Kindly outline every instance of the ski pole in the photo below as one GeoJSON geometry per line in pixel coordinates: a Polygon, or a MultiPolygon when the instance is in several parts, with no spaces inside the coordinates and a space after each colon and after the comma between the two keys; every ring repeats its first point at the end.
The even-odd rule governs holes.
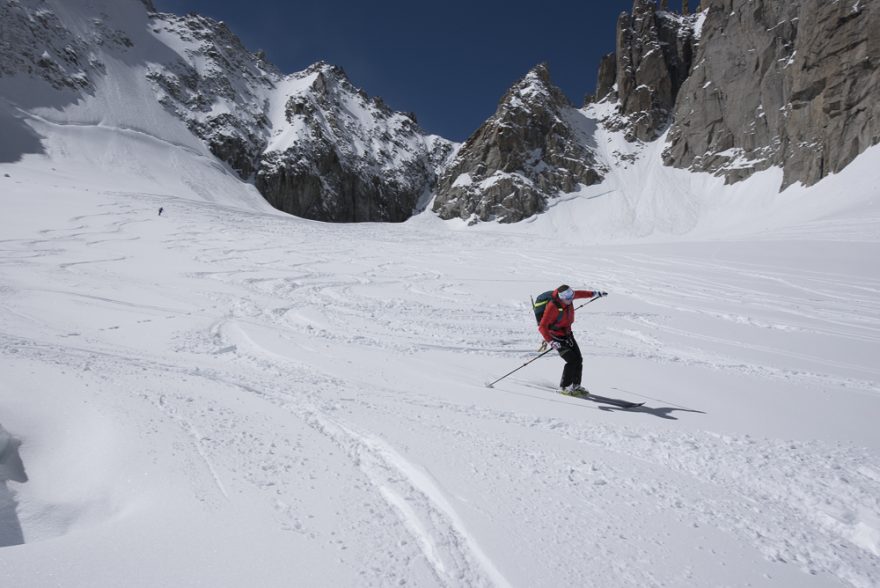
{"type": "Polygon", "coordinates": [[[502,380],[536,360],[545,355],[554,349],[551,347],[537,356],[526,362],[517,368],[513,370],[501,377],[490,383],[486,384],[487,388],[492,388],[494,384],[502,380]]]}
{"type": "Polygon", "coordinates": [[[593,298],[575,308],[575,310],[577,310],[583,307],[600,298],[602,298],[599,296],[594,296],[593,298]]]}

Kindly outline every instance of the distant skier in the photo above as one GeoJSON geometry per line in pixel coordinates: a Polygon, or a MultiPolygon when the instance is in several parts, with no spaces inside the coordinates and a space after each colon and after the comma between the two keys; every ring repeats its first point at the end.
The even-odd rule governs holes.
{"type": "Polygon", "coordinates": [[[573,302],[576,299],[604,297],[608,293],[599,291],[573,290],[567,285],[561,285],[556,290],[544,293],[537,298],[534,304],[535,315],[539,320],[538,329],[544,339],[566,361],[562,374],[560,385],[560,393],[577,397],[588,395],[589,391],[581,385],[583,363],[583,359],[578,345],[572,333],[571,325],[575,321],[573,302]]]}
{"type": "Polygon", "coordinates": [[[161,216],[163,212],[164,208],[162,207],[160,207],[158,211],[158,216],[161,216]]]}

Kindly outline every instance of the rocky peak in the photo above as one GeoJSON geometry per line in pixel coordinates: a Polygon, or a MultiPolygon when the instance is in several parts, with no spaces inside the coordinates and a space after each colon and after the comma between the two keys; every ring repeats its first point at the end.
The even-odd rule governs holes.
{"type": "Polygon", "coordinates": [[[692,60],[694,18],[658,9],[654,0],[635,0],[631,14],[623,12],[618,18],[615,54],[607,55],[600,63],[595,99],[618,101],[617,116],[605,122],[612,128],[626,131],[627,140],[653,141],[668,124],[680,88],[689,73],[692,60]]]}
{"type": "Polygon", "coordinates": [[[481,126],[462,146],[455,159],[440,177],[433,209],[444,219],[459,217],[473,221],[497,220],[501,222],[516,222],[545,209],[548,200],[561,193],[572,192],[581,184],[588,185],[598,182],[601,178],[590,144],[592,137],[587,118],[571,106],[564,94],[552,82],[546,65],[539,65],[533,69],[504,95],[494,115],[481,126]]]}
{"type": "Polygon", "coordinates": [[[343,68],[321,61],[313,64],[298,74],[296,74],[302,77],[314,76],[314,80],[311,85],[312,88],[317,95],[323,96],[327,96],[333,89],[341,84],[347,84],[347,90],[351,85],[343,68]]]}
{"type": "Polygon", "coordinates": [[[294,75],[301,79],[312,78],[311,86],[312,92],[309,94],[327,106],[343,99],[345,95],[358,95],[364,103],[370,103],[384,115],[389,116],[393,114],[392,109],[386,105],[382,98],[378,96],[371,97],[363,90],[353,85],[342,67],[321,61],[313,64],[301,72],[294,75]]]}
{"type": "Polygon", "coordinates": [[[392,111],[380,98],[372,98],[351,83],[341,68],[319,61],[305,70],[286,77],[279,85],[279,93],[273,100],[283,103],[283,120],[273,120],[273,135],[261,159],[256,179],[256,186],[272,205],[284,211],[311,219],[342,222],[363,221],[404,221],[424,205],[425,197],[436,183],[436,170],[447,158],[453,147],[452,143],[436,137],[427,136],[410,116],[392,111]]]}
{"type": "Polygon", "coordinates": [[[532,111],[551,110],[556,111],[570,106],[569,101],[562,91],[553,84],[546,64],[539,64],[531,70],[507,92],[500,102],[499,110],[511,111],[532,111]]]}

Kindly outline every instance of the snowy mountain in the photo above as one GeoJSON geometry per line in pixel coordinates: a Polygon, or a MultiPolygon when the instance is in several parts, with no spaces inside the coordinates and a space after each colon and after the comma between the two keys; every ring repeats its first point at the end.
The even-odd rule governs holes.
{"type": "Polygon", "coordinates": [[[188,128],[205,142],[218,158],[228,163],[245,179],[253,177],[269,138],[272,122],[268,116],[270,96],[283,76],[262,55],[250,53],[225,24],[194,14],[183,16],[153,13],[148,24],[152,32],[161,43],[173,51],[173,58],[149,64],[146,77],[154,84],[157,99],[167,110],[186,123],[188,128]]]}
{"type": "Polygon", "coordinates": [[[249,53],[226,25],[193,14],[183,17],[154,13],[150,19],[155,35],[178,54],[179,60],[151,67],[147,77],[160,88],[158,100],[205,142],[216,156],[228,163],[245,179],[251,180],[267,201],[277,209],[305,218],[332,221],[403,221],[422,209],[436,180],[436,173],[454,148],[452,142],[423,133],[413,116],[394,112],[378,98],[370,98],[365,92],[353,86],[341,68],[320,62],[301,72],[283,76],[260,54],[249,53]]]}
{"type": "MultiPolygon", "coordinates": [[[[32,127],[19,122],[30,114],[54,120],[57,114],[34,109],[75,105],[65,113],[66,123],[109,125],[144,132],[203,153],[208,150],[243,179],[252,182],[265,199],[280,210],[312,219],[342,221],[402,221],[424,208],[438,172],[455,146],[449,141],[423,133],[412,116],[393,112],[379,100],[352,86],[341,69],[321,63],[285,77],[259,53],[250,53],[224,24],[196,15],[179,16],[155,13],[150,5],[131,0],[117,2],[12,0],[2,6],[4,50],[0,59],[0,94],[5,98],[1,123],[21,136],[32,136],[32,127]],[[135,88],[135,103],[119,102],[135,88]],[[20,89],[33,88],[25,96],[20,89]]],[[[213,195],[214,188],[201,190],[199,177],[183,179],[197,191],[213,195]]],[[[51,137],[43,145],[51,149],[51,137]]],[[[237,190],[249,191],[243,183],[237,190]]]]}
{"type": "Polygon", "coordinates": [[[301,217],[332,221],[403,221],[424,209],[436,180],[436,173],[453,151],[453,143],[439,137],[424,135],[413,116],[394,112],[378,98],[370,98],[352,85],[341,68],[319,63],[278,83],[280,88],[270,100],[269,113],[273,132],[260,160],[255,185],[274,207],[301,217]]]}
{"type": "MultiPolygon", "coordinates": [[[[519,222],[603,183],[609,169],[630,164],[662,142],[660,161],[667,166],[720,175],[729,183],[745,179],[757,171],[782,169],[781,188],[800,182],[810,185],[841,169],[880,139],[876,106],[879,55],[868,37],[878,13],[873,4],[801,0],[785,4],[732,0],[707,3],[698,15],[678,15],[649,0],[638,0],[618,19],[616,52],[601,62],[594,107],[574,108],[552,83],[546,67],[538,65],[504,95],[495,114],[461,146],[423,132],[411,114],[397,113],[352,85],[340,67],[322,63],[285,76],[258,53],[249,52],[226,25],[197,15],[158,14],[147,1],[12,0],[0,6],[3,52],[0,58],[0,127],[11,139],[0,148],[2,159],[15,162],[23,153],[47,153],[74,166],[97,166],[113,176],[122,169],[154,181],[149,170],[123,156],[127,148],[114,143],[153,140],[157,156],[192,171],[179,176],[167,192],[226,202],[254,201],[255,193],[279,210],[306,218],[331,221],[402,221],[428,208],[447,220],[519,222]],[[95,153],[78,153],[75,134],[107,133],[114,146],[95,153]],[[620,132],[630,144],[610,150],[597,147],[597,137],[620,132]],[[212,170],[219,166],[229,171],[219,181],[212,170]],[[175,147],[163,153],[162,142],[175,147]]],[[[675,218],[688,211],[668,198],[649,206],[676,207],[675,218]]]]}

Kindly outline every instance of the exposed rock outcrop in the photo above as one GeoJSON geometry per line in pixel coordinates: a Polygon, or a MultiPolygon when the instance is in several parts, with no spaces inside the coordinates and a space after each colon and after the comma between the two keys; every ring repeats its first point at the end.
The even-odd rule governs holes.
{"type": "Polygon", "coordinates": [[[433,210],[445,219],[458,217],[470,220],[516,222],[544,210],[548,200],[560,194],[576,190],[579,184],[590,185],[599,182],[602,170],[597,163],[591,146],[593,139],[592,123],[580,112],[572,107],[561,91],[553,85],[546,67],[540,64],[510,89],[502,99],[496,112],[466,141],[439,180],[433,210]]]}
{"type": "Polygon", "coordinates": [[[605,122],[612,128],[626,130],[626,139],[646,141],[654,140],[668,124],[678,93],[690,70],[692,60],[694,19],[657,9],[654,0],[634,0],[632,14],[622,13],[618,19],[615,57],[605,56],[600,65],[596,98],[618,100],[618,115],[605,122]],[[614,72],[614,86],[609,86],[612,68],[614,72]]]}
{"type": "Polygon", "coordinates": [[[783,187],[797,181],[812,184],[828,174],[839,171],[866,148],[880,141],[880,102],[876,98],[880,89],[880,7],[877,2],[802,0],[781,3],[770,0],[715,0],[709,4],[692,72],[682,88],[664,157],[666,164],[724,175],[730,183],[772,166],[781,166],[784,172],[783,187]]]}
{"type": "Polygon", "coordinates": [[[617,58],[616,53],[609,53],[604,56],[600,62],[597,82],[596,93],[586,102],[599,101],[605,98],[615,89],[617,74],[617,58]]]}
{"type": "Polygon", "coordinates": [[[249,52],[225,24],[198,15],[178,16],[170,14],[153,14],[151,21],[153,32],[161,38],[172,40],[175,46],[182,46],[181,59],[150,66],[147,76],[158,88],[157,99],[179,118],[185,121],[190,130],[202,139],[216,156],[230,165],[244,179],[252,178],[269,136],[268,101],[267,96],[282,75],[259,54],[249,52]]]}
{"type": "Polygon", "coordinates": [[[781,161],[785,173],[783,186],[798,181],[811,185],[828,174],[838,172],[867,148],[880,142],[880,15],[880,5],[875,1],[857,2],[806,0],[800,13],[794,61],[786,76],[787,97],[784,140],[781,161]]]}
{"type": "Polygon", "coordinates": [[[798,1],[782,3],[762,0],[734,7],[740,0],[719,0],[706,13],[693,71],[683,87],[664,157],[666,164],[703,171],[723,171],[729,181],[735,181],[775,164],[782,145],[782,132],[784,127],[785,71],[790,66],[797,34],[798,1]]]}
{"type": "Polygon", "coordinates": [[[410,217],[426,199],[436,180],[436,169],[448,158],[454,144],[438,137],[426,136],[411,117],[391,111],[380,98],[371,98],[352,85],[341,68],[320,62],[285,80],[292,90],[285,95],[284,110],[287,127],[291,132],[271,142],[261,160],[255,184],[267,200],[278,209],[307,218],[338,222],[369,221],[403,221],[410,217]]]}
{"type": "Polygon", "coordinates": [[[69,29],[49,7],[18,0],[6,0],[0,4],[0,77],[23,75],[43,80],[57,90],[94,91],[94,78],[105,73],[105,67],[94,50],[94,43],[117,43],[123,47],[130,46],[130,41],[123,35],[114,31],[102,20],[96,19],[95,28],[107,29],[110,33],[106,38],[95,35],[91,38],[76,33],[69,29]]]}

